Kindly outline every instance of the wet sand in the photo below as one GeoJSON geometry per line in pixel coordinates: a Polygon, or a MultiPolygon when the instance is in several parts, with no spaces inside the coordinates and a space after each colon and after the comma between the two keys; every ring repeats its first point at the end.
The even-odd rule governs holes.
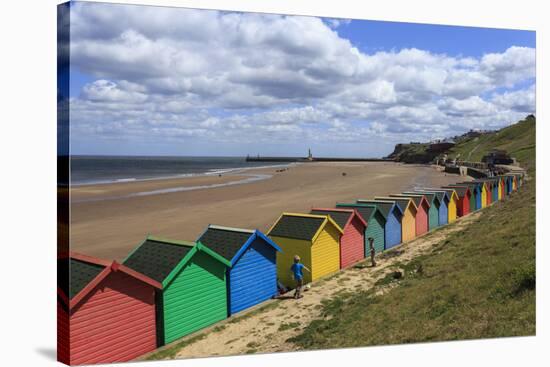
{"type": "Polygon", "coordinates": [[[439,186],[459,181],[467,178],[444,173],[431,166],[371,162],[359,163],[306,163],[292,166],[280,173],[280,167],[256,169],[220,176],[206,176],[71,187],[71,250],[91,255],[121,260],[149,234],[183,240],[195,240],[209,223],[244,228],[257,228],[266,232],[282,212],[307,212],[314,206],[329,207],[338,202],[352,202],[359,198],[367,198],[399,192],[419,186],[439,186]],[[145,192],[207,186],[203,188],[142,196],[133,196],[145,192]],[[248,183],[225,186],[220,185],[260,176],[260,180],[248,183]]]}

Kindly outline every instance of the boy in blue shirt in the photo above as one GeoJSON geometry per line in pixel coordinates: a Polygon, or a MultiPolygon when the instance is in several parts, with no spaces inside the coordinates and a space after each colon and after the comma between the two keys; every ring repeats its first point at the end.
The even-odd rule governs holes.
{"type": "Polygon", "coordinates": [[[303,269],[304,269],[309,272],[311,272],[309,268],[308,268],[300,262],[300,258],[297,254],[294,257],[294,263],[291,267],[290,270],[296,282],[296,285],[294,297],[296,299],[304,297],[301,293],[303,285],[303,269]]]}

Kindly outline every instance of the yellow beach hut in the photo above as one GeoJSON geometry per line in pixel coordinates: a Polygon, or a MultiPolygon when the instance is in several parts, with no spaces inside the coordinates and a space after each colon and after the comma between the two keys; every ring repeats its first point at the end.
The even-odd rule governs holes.
{"type": "Polygon", "coordinates": [[[488,206],[488,195],[489,193],[487,185],[489,185],[485,182],[477,182],[476,180],[476,183],[481,183],[481,192],[482,196],[481,201],[482,208],[484,208],[488,206]]]}
{"type": "Polygon", "coordinates": [[[395,197],[375,197],[375,201],[388,201],[395,202],[399,207],[403,213],[401,224],[402,224],[402,242],[410,241],[416,237],[416,217],[417,209],[416,205],[412,199],[404,197],[403,198],[395,197]]]}
{"type": "Polygon", "coordinates": [[[311,273],[304,271],[304,283],[308,283],[326,275],[336,272],[340,269],[340,238],[344,231],[329,215],[321,215],[294,213],[283,213],[266,234],[282,249],[277,254],[277,275],[280,282],[288,287],[293,288],[295,284],[290,270],[295,255],[299,255],[303,264],[310,269],[311,273]]]}
{"type": "Polygon", "coordinates": [[[459,197],[455,189],[447,189],[447,188],[443,190],[446,191],[449,197],[448,212],[448,221],[449,223],[454,222],[457,218],[457,214],[459,202],[459,197]]]}
{"type": "Polygon", "coordinates": [[[422,188],[421,191],[438,192],[446,192],[449,199],[448,208],[448,223],[454,222],[457,218],[457,211],[459,203],[459,198],[457,193],[454,189],[450,188],[422,188]]]}

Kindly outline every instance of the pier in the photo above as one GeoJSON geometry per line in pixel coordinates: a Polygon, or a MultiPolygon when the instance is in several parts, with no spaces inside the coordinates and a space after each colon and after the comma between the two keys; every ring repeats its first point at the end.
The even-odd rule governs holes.
{"type": "Polygon", "coordinates": [[[307,157],[295,157],[273,156],[259,156],[261,155],[253,156],[247,155],[246,160],[248,162],[394,162],[394,159],[382,158],[364,158],[328,157],[313,157],[310,149],[307,157]]]}

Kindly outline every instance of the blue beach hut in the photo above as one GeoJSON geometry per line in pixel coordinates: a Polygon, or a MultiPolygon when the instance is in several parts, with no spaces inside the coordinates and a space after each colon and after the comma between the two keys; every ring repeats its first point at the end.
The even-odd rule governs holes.
{"type": "Polygon", "coordinates": [[[400,207],[393,201],[371,200],[360,199],[356,202],[359,204],[365,204],[376,205],[382,214],[386,217],[385,232],[385,250],[392,248],[401,243],[402,237],[402,219],[403,213],[400,207]]]}
{"type": "Polygon", "coordinates": [[[435,195],[439,203],[439,207],[438,216],[439,221],[438,225],[440,226],[448,224],[448,207],[450,199],[448,193],[445,191],[434,190],[426,189],[415,189],[414,192],[422,193],[423,194],[427,193],[435,195]]]}
{"type": "Polygon", "coordinates": [[[207,229],[200,235],[197,241],[223,257],[230,262],[230,266],[227,270],[228,298],[228,312],[229,316],[253,306],[271,298],[277,294],[277,282],[276,253],[282,250],[274,242],[258,230],[253,230],[209,225],[207,229]]]}
{"type": "Polygon", "coordinates": [[[481,183],[471,182],[463,182],[461,183],[457,183],[456,185],[464,186],[468,186],[473,194],[475,198],[475,210],[478,210],[482,208],[482,185],[481,183]]]}

